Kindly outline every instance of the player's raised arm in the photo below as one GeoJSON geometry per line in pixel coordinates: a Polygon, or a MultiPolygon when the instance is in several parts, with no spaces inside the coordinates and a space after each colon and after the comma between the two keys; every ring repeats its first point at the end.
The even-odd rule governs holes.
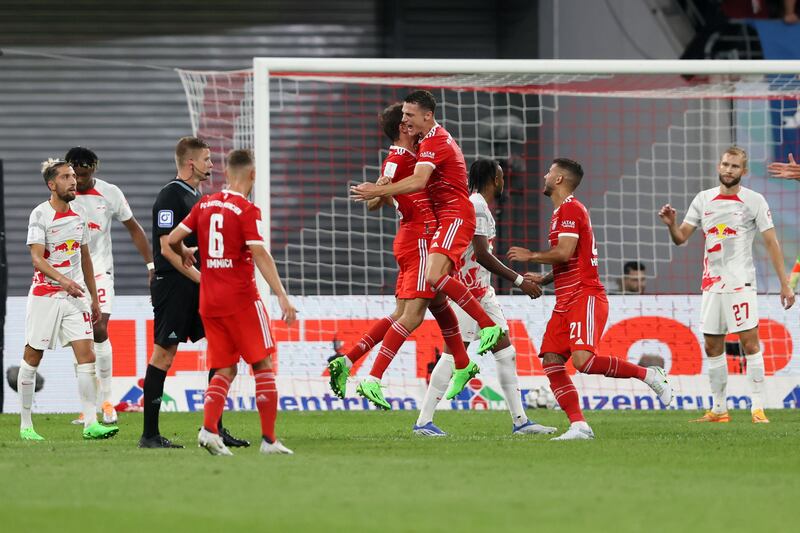
{"type": "Polygon", "coordinates": [[[507,267],[496,257],[490,252],[488,238],[484,235],[475,235],[472,240],[472,243],[476,261],[491,273],[501,277],[513,283],[522,290],[525,294],[534,299],[539,297],[542,293],[541,287],[531,281],[527,280],[521,275],[507,267]]]}
{"type": "Polygon", "coordinates": [[[291,325],[296,319],[296,310],[289,300],[279,276],[276,266],[272,257],[262,244],[250,244],[249,248],[252,254],[253,260],[272,291],[278,298],[279,303],[282,313],[282,317],[287,325],[291,325]]]}
{"type": "Polygon", "coordinates": [[[523,262],[533,262],[543,264],[558,264],[567,262],[572,256],[577,248],[578,240],[577,236],[567,236],[563,235],[559,237],[557,245],[546,251],[534,252],[522,247],[511,247],[507,254],[508,260],[523,262]]]}
{"type": "Polygon", "coordinates": [[[772,177],[790,179],[800,180],[800,165],[795,160],[793,154],[788,154],[788,162],[786,163],[774,162],[767,166],[768,171],[772,177]]]}
{"type": "MultiPolygon", "coordinates": [[[[367,201],[367,209],[371,211],[376,210],[386,205],[389,205],[392,201],[392,196],[383,196],[381,197],[373,198],[367,201]]],[[[391,183],[391,179],[385,176],[381,176],[376,182],[376,185],[380,186],[384,186],[391,183]]]]}
{"type": "Polygon", "coordinates": [[[762,232],[765,246],[775,271],[781,284],[781,290],[780,295],[781,303],[784,309],[789,309],[794,304],[795,296],[793,289],[788,285],[788,279],[786,275],[784,261],[781,248],[774,227],[762,232]]]}
{"type": "Polygon", "coordinates": [[[677,224],[677,212],[671,205],[667,204],[658,211],[658,216],[664,224],[668,227],[671,238],[674,243],[679,246],[685,243],[691,236],[697,227],[685,221],[679,226],[677,224]]]}
{"type": "Polygon", "coordinates": [[[374,198],[391,196],[416,192],[424,189],[435,168],[424,162],[416,165],[413,175],[397,182],[379,186],[380,185],[369,183],[363,183],[350,189],[351,197],[356,201],[367,201],[374,198]]]}

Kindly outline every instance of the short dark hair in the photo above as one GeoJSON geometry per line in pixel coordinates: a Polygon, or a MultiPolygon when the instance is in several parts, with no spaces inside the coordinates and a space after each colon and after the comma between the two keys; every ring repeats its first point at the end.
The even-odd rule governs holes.
{"type": "Polygon", "coordinates": [[[78,146],[70,149],[65,155],[64,160],[71,164],[74,167],[78,167],[96,169],[99,163],[99,158],[93,151],[87,148],[78,146]]]}
{"type": "Polygon", "coordinates": [[[226,167],[237,169],[254,165],[254,157],[251,151],[247,149],[236,149],[228,152],[226,156],[226,167]]]}
{"type": "Polygon", "coordinates": [[[636,261],[629,261],[624,264],[623,269],[623,273],[626,275],[630,274],[632,270],[641,271],[646,271],[645,266],[642,262],[636,261]]]}
{"type": "Polygon", "coordinates": [[[396,103],[387,107],[379,114],[378,118],[379,124],[385,135],[393,142],[398,140],[400,136],[399,127],[403,120],[402,103],[396,103]]]}
{"type": "Polygon", "coordinates": [[[58,169],[66,165],[70,165],[70,163],[64,160],[60,159],[55,159],[49,158],[49,159],[41,163],[41,170],[45,183],[48,183],[54,179],[58,175],[59,171],[58,169]]]}
{"type": "Polygon", "coordinates": [[[470,166],[468,178],[468,188],[470,193],[475,192],[480,192],[486,185],[494,180],[497,174],[497,170],[500,164],[495,160],[487,158],[479,158],[470,166]]]}
{"type": "Polygon", "coordinates": [[[180,167],[185,161],[188,152],[201,149],[209,149],[210,147],[205,141],[199,138],[191,136],[180,138],[176,146],[175,153],[176,162],[180,167]]]}
{"type": "Polygon", "coordinates": [[[410,103],[418,105],[421,108],[428,111],[435,112],[437,102],[432,93],[426,90],[416,90],[407,95],[404,100],[405,103],[410,103]]]}
{"type": "Polygon", "coordinates": [[[572,184],[572,190],[575,190],[579,186],[584,175],[583,167],[577,162],[571,159],[565,158],[556,158],[551,162],[566,172],[568,178],[572,184]]]}

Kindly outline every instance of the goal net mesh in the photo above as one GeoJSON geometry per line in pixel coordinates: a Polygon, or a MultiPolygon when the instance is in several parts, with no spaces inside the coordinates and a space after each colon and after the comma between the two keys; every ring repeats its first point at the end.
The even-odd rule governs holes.
{"type": "MultiPolygon", "coordinates": [[[[286,287],[301,308],[300,324],[290,330],[277,321],[273,323],[280,343],[280,374],[296,396],[324,385],[326,359],[351,347],[371,321],[392,311],[396,265],[391,249],[398,218],[390,207],[372,213],[348,199],[348,185],[376,179],[389,145],[377,126],[377,112],[419,87],[432,91],[438,102],[436,118],[460,144],[468,166],[479,156],[500,160],[506,174],[506,189],[493,206],[497,229],[494,252],[502,257],[510,246],[544,249],[552,207],[542,192],[542,177],[554,157],[568,157],[581,162],[587,174],[576,196],[589,208],[600,255],[600,277],[613,297],[602,350],[633,360],[661,360],[679,382],[684,375],[689,392],[692,379],[703,373],[702,338],[699,332],[699,289],[703,255],[702,236],[694,236],[687,247],[674,247],[655,212],[669,202],[682,218],[695,194],[719,184],[716,167],[722,152],[732,144],[744,148],[749,154],[749,172],[742,184],[766,195],[789,269],[800,250],[796,183],[768,178],[765,165],[800,151],[800,81],[796,75],[715,76],[566,74],[418,74],[271,72],[269,87],[271,249],[286,287]],[[632,263],[643,269],[643,296],[625,285],[625,265],[632,263]]],[[[194,133],[211,143],[215,166],[211,189],[222,186],[223,155],[232,148],[254,148],[254,123],[267,118],[254,116],[253,71],[215,72],[180,71],[188,101],[194,133]]],[[[800,365],[791,360],[797,317],[779,306],[779,285],[760,238],[753,251],[757,265],[762,341],[769,375],[800,376],[800,365]]],[[[522,388],[534,391],[542,381],[537,349],[552,306],[552,296],[530,302],[507,282],[493,279],[509,322],[521,377],[537,377],[522,388]]],[[[400,397],[415,397],[442,342],[435,327],[428,320],[395,359],[386,378],[401,388],[400,397]]],[[[483,382],[471,384],[470,401],[492,395],[492,358],[484,358],[483,382]]],[[[608,390],[642,392],[634,383],[586,380],[583,394],[608,390]]],[[[728,348],[731,373],[743,373],[744,361],[732,336],[728,348]]],[[[707,388],[684,402],[686,408],[707,406],[707,388]]],[[[377,348],[355,375],[366,375],[377,348]]],[[[516,271],[539,270],[538,266],[514,264],[516,271]]]]}

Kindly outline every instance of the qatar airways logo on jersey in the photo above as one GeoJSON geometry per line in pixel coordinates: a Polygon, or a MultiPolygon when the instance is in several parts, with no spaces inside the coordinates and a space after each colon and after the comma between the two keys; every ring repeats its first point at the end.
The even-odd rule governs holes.
{"type": "Polygon", "coordinates": [[[215,269],[228,269],[233,268],[233,263],[232,259],[228,258],[208,258],[206,261],[206,268],[215,269]]]}
{"type": "Polygon", "coordinates": [[[435,158],[435,152],[429,151],[423,151],[422,153],[421,151],[420,157],[425,158],[431,158],[431,159],[435,158]]]}
{"type": "Polygon", "coordinates": [[[572,220],[563,220],[561,223],[562,228],[564,228],[575,229],[576,225],[576,222],[572,220]]]}

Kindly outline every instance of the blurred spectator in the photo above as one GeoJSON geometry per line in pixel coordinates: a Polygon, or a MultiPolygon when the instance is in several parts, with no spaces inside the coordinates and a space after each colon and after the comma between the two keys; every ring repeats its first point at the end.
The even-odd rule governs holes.
{"type": "Polygon", "coordinates": [[[623,275],[618,281],[618,288],[608,290],[608,294],[644,294],[646,285],[645,265],[638,261],[629,261],[624,264],[623,269],[623,275]]]}

